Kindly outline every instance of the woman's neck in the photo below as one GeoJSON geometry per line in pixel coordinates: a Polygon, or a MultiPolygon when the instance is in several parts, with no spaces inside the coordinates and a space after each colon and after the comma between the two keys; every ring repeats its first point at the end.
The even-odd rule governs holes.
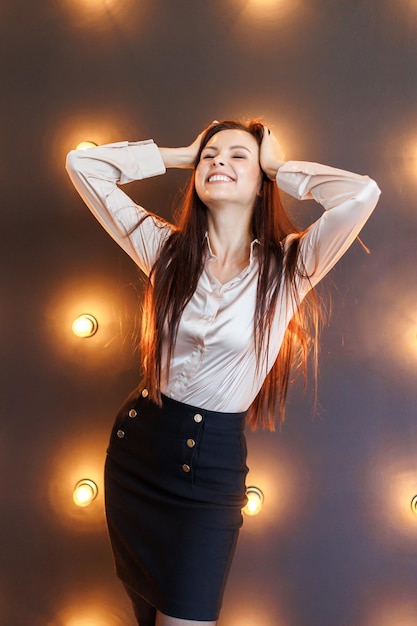
{"type": "Polygon", "coordinates": [[[208,233],[213,253],[220,259],[242,255],[244,250],[249,254],[252,237],[249,220],[242,219],[243,215],[238,219],[231,219],[224,215],[214,217],[209,214],[208,219],[208,233]]]}
{"type": "Polygon", "coordinates": [[[220,282],[224,284],[239,274],[249,263],[252,237],[248,224],[241,220],[233,224],[231,222],[225,223],[225,220],[218,220],[209,219],[208,228],[208,233],[211,249],[216,258],[210,263],[210,271],[220,282]]]}

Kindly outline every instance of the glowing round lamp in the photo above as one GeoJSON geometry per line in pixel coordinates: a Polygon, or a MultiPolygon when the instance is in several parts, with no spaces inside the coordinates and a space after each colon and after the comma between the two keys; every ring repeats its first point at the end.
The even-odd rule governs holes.
{"type": "Polygon", "coordinates": [[[248,501],[242,512],[246,515],[250,516],[254,516],[259,514],[262,508],[264,500],[264,496],[262,491],[258,487],[254,486],[249,486],[246,490],[246,494],[248,501]]]}
{"type": "Polygon", "coordinates": [[[76,146],[76,150],[84,150],[95,147],[98,145],[94,142],[90,141],[82,141],[76,146]]]}
{"type": "Polygon", "coordinates": [[[89,314],[82,314],[74,320],[72,326],[72,330],[75,335],[79,337],[86,338],[93,336],[97,331],[98,327],[98,323],[96,318],[89,314]]]}
{"type": "Polygon", "coordinates": [[[411,508],[413,512],[417,515],[417,495],[415,495],[412,500],[411,503],[411,508]]]}
{"type": "Polygon", "coordinates": [[[98,492],[98,488],[95,482],[90,479],[83,479],[78,481],[74,488],[73,495],[73,500],[76,505],[80,507],[84,507],[89,506],[92,502],[97,496],[98,492]]]}

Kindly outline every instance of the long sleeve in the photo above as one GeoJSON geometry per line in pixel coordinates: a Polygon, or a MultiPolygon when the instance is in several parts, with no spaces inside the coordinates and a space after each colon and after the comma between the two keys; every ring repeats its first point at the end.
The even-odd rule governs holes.
{"type": "Polygon", "coordinates": [[[161,245],[171,231],[171,226],[164,221],[148,213],[120,189],[117,185],[165,173],[165,167],[158,148],[151,140],[133,143],[122,142],[105,145],[85,150],[72,151],[68,154],[66,167],[73,184],[93,214],[104,228],[147,275],[153,265],[161,245]],[[146,219],[137,227],[142,217],[146,219]]]}
{"type": "Polygon", "coordinates": [[[301,253],[307,272],[311,277],[311,285],[317,284],[342,256],[355,239],[376,206],[380,192],[376,183],[369,177],[315,163],[290,161],[281,166],[277,175],[277,184],[281,189],[300,200],[313,199],[322,205],[325,211],[321,217],[307,229],[302,238],[301,253]]]}

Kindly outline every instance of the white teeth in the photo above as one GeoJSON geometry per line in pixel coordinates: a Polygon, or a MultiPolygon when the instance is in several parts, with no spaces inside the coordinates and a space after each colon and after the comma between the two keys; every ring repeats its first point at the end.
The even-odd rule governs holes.
{"type": "Polygon", "coordinates": [[[209,177],[208,182],[215,182],[219,181],[228,182],[232,182],[232,180],[230,177],[223,175],[214,175],[209,177]]]}

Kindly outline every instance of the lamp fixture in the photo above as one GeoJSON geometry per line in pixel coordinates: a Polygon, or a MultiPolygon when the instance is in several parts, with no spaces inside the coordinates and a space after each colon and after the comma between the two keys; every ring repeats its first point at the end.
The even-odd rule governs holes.
{"type": "Polygon", "coordinates": [[[91,148],[96,147],[98,144],[92,141],[82,141],[76,146],[76,150],[85,150],[91,148]]]}
{"type": "Polygon", "coordinates": [[[259,514],[262,508],[264,500],[264,495],[262,491],[258,487],[254,486],[249,486],[246,490],[246,495],[248,499],[246,506],[242,510],[243,514],[250,516],[254,516],[259,514]]]}
{"type": "Polygon", "coordinates": [[[93,480],[89,479],[82,479],[77,482],[74,488],[73,495],[73,500],[75,504],[79,507],[84,507],[89,506],[96,497],[98,493],[98,489],[97,485],[93,480]]]}
{"type": "Polygon", "coordinates": [[[417,516],[417,495],[416,495],[412,498],[411,503],[411,508],[414,514],[415,513],[417,516]]]}
{"type": "Polygon", "coordinates": [[[73,322],[72,326],[72,330],[75,335],[79,337],[86,338],[93,336],[97,332],[98,328],[98,321],[93,315],[89,314],[82,314],[76,318],[73,322]]]}

